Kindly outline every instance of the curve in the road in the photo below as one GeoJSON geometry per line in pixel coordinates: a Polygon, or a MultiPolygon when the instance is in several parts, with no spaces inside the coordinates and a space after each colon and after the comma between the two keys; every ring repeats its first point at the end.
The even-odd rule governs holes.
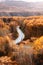
{"type": "Polygon", "coordinates": [[[20,43],[25,37],[25,36],[21,29],[20,30],[20,26],[17,26],[16,29],[18,34],[18,38],[12,42],[17,44],[20,43]]]}

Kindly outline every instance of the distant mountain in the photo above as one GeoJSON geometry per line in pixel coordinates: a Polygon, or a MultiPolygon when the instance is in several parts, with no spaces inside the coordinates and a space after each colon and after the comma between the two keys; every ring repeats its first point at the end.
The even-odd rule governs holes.
{"type": "Polygon", "coordinates": [[[0,8],[1,11],[3,11],[3,8],[5,12],[6,10],[7,8],[7,11],[16,12],[26,11],[28,9],[26,8],[28,5],[26,2],[22,1],[15,1],[5,0],[7,1],[0,2],[1,7],[0,8]]]}
{"type": "Polygon", "coordinates": [[[28,2],[20,1],[10,0],[7,0],[0,2],[0,12],[4,12],[5,13],[6,11],[8,15],[8,12],[12,13],[12,11],[14,16],[14,14],[21,15],[22,15],[22,14],[27,16],[28,15],[42,15],[43,13],[43,2],[28,2]],[[19,14],[17,14],[17,13],[18,13],[19,14]]]}
{"type": "Polygon", "coordinates": [[[4,10],[8,9],[10,11],[14,11],[14,12],[18,11],[19,12],[24,11],[28,12],[29,11],[40,11],[38,10],[43,11],[43,2],[39,2],[33,3],[35,2],[30,2],[18,1],[10,0],[6,0],[2,2],[0,2],[1,8],[0,6],[0,10],[3,9],[1,10],[6,9],[4,10]]]}

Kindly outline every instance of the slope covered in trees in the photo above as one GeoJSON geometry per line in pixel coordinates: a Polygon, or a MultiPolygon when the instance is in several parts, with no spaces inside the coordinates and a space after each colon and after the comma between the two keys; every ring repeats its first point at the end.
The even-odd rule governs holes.
{"type": "Polygon", "coordinates": [[[42,65],[43,57],[43,16],[37,16],[23,17],[19,17],[21,16],[17,17],[13,16],[15,17],[6,17],[2,16],[4,17],[0,17],[0,61],[1,63],[5,62],[9,64],[10,65],[9,63],[10,61],[11,65],[15,65],[15,64],[20,65],[24,64],[22,65],[32,65],[35,64],[33,65],[37,64],[35,65],[39,64],[40,65],[40,62],[41,63],[41,65],[42,65]],[[13,45],[12,41],[16,39],[18,36],[18,34],[16,28],[19,24],[20,28],[24,34],[25,36],[24,40],[20,42],[20,43],[16,45],[16,43],[14,42],[15,43],[13,46],[12,43],[13,45]],[[36,63],[34,62],[37,61],[36,63]],[[32,60],[33,58],[33,62],[32,60]],[[40,60],[41,60],[41,61],[38,61],[40,60]]]}

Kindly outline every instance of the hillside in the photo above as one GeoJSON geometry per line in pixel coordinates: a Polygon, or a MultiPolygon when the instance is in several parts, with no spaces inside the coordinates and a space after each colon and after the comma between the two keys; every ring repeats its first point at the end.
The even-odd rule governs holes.
{"type": "Polygon", "coordinates": [[[39,65],[41,64],[42,65],[43,59],[43,16],[34,16],[26,17],[22,17],[18,16],[20,17],[16,16],[13,17],[9,16],[11,17],[6,16],[2,16],[1,18],[0,16],[0,65],[4,65],[2,64],[8,65],[6,64],[13,65],[36,65],[34,64],[39,65]],[[15,42],[16,38],[20,35],[17,33],[17,26],[20,26],[20,28],[19,32],[20,30],[24,33],[25,37],[23,40],[20,40],[22,41],[16,44],[15,42]]]}

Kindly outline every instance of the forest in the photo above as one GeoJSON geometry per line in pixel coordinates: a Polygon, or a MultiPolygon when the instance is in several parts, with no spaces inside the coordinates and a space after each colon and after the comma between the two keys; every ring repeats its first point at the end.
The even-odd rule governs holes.
{"type": "Polygon", "coordinates": [[[0,19],[0,65],[42,65],[43,63],[43,16],[31,16],[27,17],[19,16],[1,16],[0,19]],[[20,26],[20,30],[24,33],[25,36],[23,40],[22,40],[17,44],[14,42],[12,41],[15,41],[19,35],[18,34],[17,29],[16,31],[17,26],[20,26]]]}

